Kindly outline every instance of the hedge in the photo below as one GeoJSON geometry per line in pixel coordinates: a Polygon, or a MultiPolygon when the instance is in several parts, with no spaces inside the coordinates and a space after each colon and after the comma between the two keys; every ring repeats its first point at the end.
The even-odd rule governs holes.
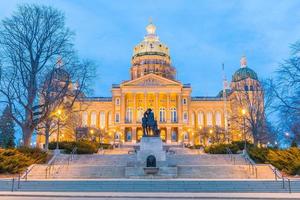
{"type": "Polygon", "coordinates": [[[226,154],[227,152],[227,148],[229,148],[233,154],[235,154],[240,150],[238,145],[236,144],[216,144],[209,146],[204,149],[206,153],[215,154],[226,154]]]}
{"type": "MultiPolygon", "coordinates": [[[[59,149],[64,149],[64,152],[68,154],[70,154],[74,148],[75,147],[77,147],[77,154],[90,154],[97,153],[98,149],[98,147],[97,143],[89,141],[83,140],[79,140],[81,141],[63,142],[59,142],[59,149]]],[[[49,149],[52,150],[56,149],[56,142],[53,142],[49,143],[49,149]]]]}

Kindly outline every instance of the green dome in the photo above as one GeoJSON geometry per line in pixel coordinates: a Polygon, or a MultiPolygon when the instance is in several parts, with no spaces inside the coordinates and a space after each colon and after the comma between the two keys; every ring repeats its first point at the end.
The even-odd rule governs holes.
{"type": "Polygon", "coordinates": [[[234,73],[234,74],[231,81],[236,82],[249,78],[256,80],[258,80],[258,79],[257,75],[255,71],[247,67],[243,67],[239,69],[234,73]]]}

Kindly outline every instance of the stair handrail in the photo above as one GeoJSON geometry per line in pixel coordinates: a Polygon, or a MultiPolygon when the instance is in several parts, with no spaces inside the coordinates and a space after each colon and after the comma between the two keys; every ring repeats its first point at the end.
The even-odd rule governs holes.
{"type": "Polygon", "coordinates": [[[288,189],[289,193],[291,193],[291,179],[289,177],[285,176],[282,174],[280,172],[277,168],[270,164],[271,165],[269,165],[273,172],[275,177],[275,180],[278,181],[278,179],[281,179],[282,183],[282,188],[284,189],[288,189]],[[288,188],[284,188],[286,187],[285,182],[289,183],[288,184],[288,188]]]}
{"type": "Polygon", "coordinates": [[[234,165],[235,163],[235,157],[234,157],[232,152],[230,148],[226,147],[226,151],[229,156],[231,161],[233,161],[234,165]]]}
{"type": "Polygon", "coordinates": [[[253,175],[254,173],[257,180],[258,177],[256,163],[252,160],[246,151],[245,150],[243,155],[246,163],[248,163],[249,169],[249,170],[253,175]]]}

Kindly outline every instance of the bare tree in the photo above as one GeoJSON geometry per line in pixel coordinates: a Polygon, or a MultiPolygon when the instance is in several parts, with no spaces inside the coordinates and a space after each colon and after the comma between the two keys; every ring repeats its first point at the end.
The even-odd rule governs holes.
{"type": "Polygon", "coordinates": [[[300,130],[299,126],[300,120],[300,40],[291,46],[291,56],[281,64],[279,69],[277,72],[277,76],[273,85],[274,92],[277,98],[277,102],[276,107],[277,111],[279,111],[281,126],[286,131],[290,131],[294,136],[298,143],[300,142],[300,130]]]}
{"type": "MultiPolygon", "coordinates": [[[[73,36],[72,32],[65,26],[65,18],[63,13],[51,7],[26,4],[18,7],[18,10],[9,18],[2,20],[0,31],[0,52],[2,59],[3,66],[2,71],[2,77],[0,85],[0,93],[5,97],[4,102],[10,106],[13,119],[22,129],[24,145],[29,146],[33,132],[39,124],[48,118],[51,112],[57,108],[69,94],[67,91],[72,84],[79,82],[79,87],[85,88],[88,76],[82,78],[81,73],[87,73],[87,68],[82,69],[81,67],[88,65],[89,62],[79,62],[77,57],[74,51],[72,42],[73,36]],[[59,92],[51,93],[45,85],[45,80],[52,84],[52,78],[51,73],[58,65],[66,71],[68,75],[68,80],[59,92]]],[[[74,99],[79,94],[72,94],[74,99]]]]}
{"type": "Polygon", "coordinates": [[[230,95],[232,112],[231,119],[234,123],[231,125],[234,130],[238,130],[241,133],[246,134],[242,137],[250,140],[253,138],[255,145],[259,142],[264,135],[266,126],[265,106],[264,95],[264,90],[259,81],[250,82],[252,87],[248,87],[248,80],[245,79],[240,82],[238,87],[234,89],[232,94],[230,95]],[[244,110],[244,113],[241,112],[244,110]]]}

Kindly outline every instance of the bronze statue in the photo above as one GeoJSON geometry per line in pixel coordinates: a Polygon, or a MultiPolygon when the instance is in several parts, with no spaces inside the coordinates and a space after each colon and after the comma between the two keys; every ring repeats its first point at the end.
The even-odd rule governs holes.
{"type": "Polygon", "coordinates": [[[158,128],[157,122],[154,118],[154,114],[152,110],[149,108],[144,114],[143,118],[142,119],[143,135],[146,136],[151,136],[151,132],[152,134],[152,136],[159,136],[160,132],[160,130],[158,128]]]}

